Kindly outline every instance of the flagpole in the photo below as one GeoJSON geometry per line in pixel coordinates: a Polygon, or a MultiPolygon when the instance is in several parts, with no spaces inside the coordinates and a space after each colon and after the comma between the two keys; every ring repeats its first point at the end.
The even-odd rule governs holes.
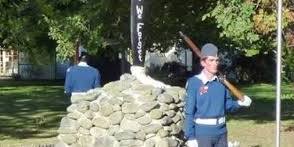
{"type": "Polygon", "coordinates": [[[278,0],[278,4],[277,23],[277,57],[276,68],[276,147],[280,147],[280,132],[281,108],[281,57],[282,39],[282,0],[278,0]]]}

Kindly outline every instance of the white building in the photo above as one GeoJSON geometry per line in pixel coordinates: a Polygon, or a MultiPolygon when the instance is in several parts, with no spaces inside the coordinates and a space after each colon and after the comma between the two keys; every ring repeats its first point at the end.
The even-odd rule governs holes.
{"type": "Polygon", "coordinates": [[[53,57],[51,62],[44,65],[37,65],[32,63],[28,60],[29,56],[26,54],[22,52],[18,52],[17,50],[9,49],[1,49],[0,47],[0,77],[3,78],[19,78],[25,80],[38,80],[42,79],[47,80],[64,79],[66,71],[66,69],[70,66],[69,62],[59,62],[54,58],[53,57]]]}

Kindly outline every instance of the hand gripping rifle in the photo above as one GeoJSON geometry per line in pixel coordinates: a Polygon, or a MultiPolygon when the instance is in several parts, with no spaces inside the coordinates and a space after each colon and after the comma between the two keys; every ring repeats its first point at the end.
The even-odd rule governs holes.
{"type": "MultiPolygon", "coordinates": [[[[244,100],[244,94],[228,81],[225,78],[223,74],[219,72],[218,75],[218,77],[223,84],[230,90],[235,97],[242,101],[244,100]]],[[[199,48],[192,42],[192,40],[180,31],[179,32],[180,36],[181,36],[193,51],[200,59],[201,57],[201,52],[199,48]]]]}

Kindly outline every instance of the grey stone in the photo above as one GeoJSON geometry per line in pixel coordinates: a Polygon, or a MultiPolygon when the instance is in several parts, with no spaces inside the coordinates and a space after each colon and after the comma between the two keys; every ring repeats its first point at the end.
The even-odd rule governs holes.
{"type": "Polygon", "coordinates": [[[153,90],[154,88],[154,87],[150,85],[139,84],[135,84],[134,86],[133,84],[132,90],[138,92],[136,91],[141,92],[142,92],[142,95],[151,95],[152,88],[153,90]]]}
{"type": "Polygon", "coordinates": [[[183,127],[184,121],[182,118],[180,121],[178,121],[176,125],[179,126],[183,127]]]}
{"type": "Polygon", "coordinates": [[[80,118],[80,117],[84,114],[76,110],[75,111],[67,114],[68,117],[76,120],[80,118]]]}
{"type": "Polygon", "coordinates": [[[110,128],[108,130],[108,135],[113,136],[115,136],[113,135],[117,132],[119,132],[120,126],[118,125],[114,125],[110,126],[110,128]]]}
{"type": "Polygon", "coordinates": [[[183,101],[185,99],[186,93],[185,89],[181,89],[181,91],[180,89],[178,93],[180,101],[183,101]]]}
{"type": "Polygon", "coordinates": [[[97,99],[100,94],[101,93],[96,93],[90,92],[92,93],[88,92],[87,93],[84,97],[84,100],[88,101],[92,101],[97,99]]]}
{"type": "Polygon", "coordinates": [[[142,110],[138,110],[135,114],[135,116],[134,116],[136,119],[145,115],[146,113],[146,112],[142,110]]]}
{"type": "Polygon", "coordinates": [[[151,117],[149,115],[145,115],[145,116],[138,118],[137,121],[139,123],[142,125],[147,125],[151,123],[152,121],[151,117]]]}
{"type": "Polygon", "coordinates": [[[135,120],[135,114],[133,114],[127,113],[129,114],[125,114],[124,117],[130,120],[135,120]]]}
{"type": "Polygon", "coordinates": [[[156,96],[156,97],[164,92],[164,90],[160,88],[153,88],[151,92],[152,95],[156,96]]]}
{"type": "Polygon", "coordinates": [[[177,104],[177,107],[184,107],[185,103],[183,102],[181,102],[177,104]]]}
{"type": "Polygon", "coordinates": [[[113,89],[115,88],[117,83],[119,82],[117,81],[115,82],[110,82],[105,84],[102,89],[106,91],[110,91],[108,90],[113,89]]]}
{"type": "Polygon", "coordinates": [[[80,127],[78,131],[80,134],[89,135],[90,134],[90,130],[88,129],[86,129],[82,127],[80,127]]]}
{"type": "Polygon", "coordinates": [[[118,112],[115,112],[109,116],[109,119],[112,125],[115,125],[120,123],[123,118],[123,114],[124,115],[121,111],[116,111],[118,112]]]}
{"type": "Polygon", "coordinates": [[[109,96],[105,94],[101,94],[98,98],[97,100],[98,104],[102,105],[103,104],[108,102],[110,98],[109,97],[109,96]]]}
{"type": "Polygon", "coordinates": [[[163,129],[170,132],[172,131],[172,128],[169,126],[164,126],[163,129]]]}
{"type": "MultiPolygon", "coordinates": [[[[142,85],[141,82],[137,81],[139,80],[135,80],[131,82],[132,87],[135,87],[138,85],[142,85]]],[[[134,88],[132,88],[132,89],[133,89],[134,88]]]]}
{"type": "Polygon", "coordinates": [[[59,129],[58,128],[58,133],[64,134],[77,133],[78,127],[79,129],[79,123],[78,125],[77,121],[74,120],[67,117],[63,117],[65,118],[62,118],[59,129]]]}
{"type": "Polygon", "coordinates": [[[160,109],[163,113],[164,112],[169,110],[169,105],[163,103],[163,104],[160,105],[160,109]]]}
{"type": "Polygon", "coordinates": [[[133,75],[126,73],[122,75],[121,74],[120,79],[121,81],[125,82],[125,80],[129,80],[134,81],[136,79],[133,75]]]}
{"type": "Polygon", "coordinates": [[[126,146],[124,147],[142,147],[144,143],[143,141],[137,140],[121,140],[120,142],[120,146],[122,147],[126,146]]]}
{"type": "Polygon", "coordinates": [[[139,109],[138,105],[134,103],[124,103],[122,106],[122,112],[125,113],[136,113],[139,109]]]}
{"type": "Polygon", "coordinates": [[[69,145],[67,145],[67,144],[60,140],[61,141],[59,141],[53,146],[56,147],[69,147],[69,145]]]}
{"type": "Polygon", "coordinates": [[[150,134],[148,134],[146,135],[146,139],[153,138],[155,138],[156,134],[154,133],[150,134]]]}
{"type": "Polygon", "coordinates": [[[174,117],[176,114],[177,113],[173,110],[170,110],[166,112],[166,115],[170,117],[174,117]]]}
{"type": "Polygon", "coordinates": [[[74,143],[69,146],[71,147],[83,147],[81,145],[77,143],[74,143]]]}
{"type": "Polygon", "coordinates": [[[168,141],[169,147],[178,147],[179,145],[179,141],[174,138],[168,138],[168,141]]]}
{"type": "Polygon", "coordinates": [[[169,104],[173,102],[174,100],[172,96],[168,94],[164,93],[162,94],[160,94],[157,99],[158,99],[159,102],[169,104]]]}
{"type": "Polygon", "coordinates": [[[95,101],[91,102],[90,103],[90,107],[89,105],[90,108],[89,109],[94,112],[98,112],[99,110],[99,106],[97,102],[95,101]]]}
{"type": "Polygon", "coordinates": [[[80,94],[78,95],[77,93],[76,95],[72,95],[71,98],[71,103],[79,103],[79,102],[84,100],[84,95],[80,94]]]}
{"type": "Polygon", "coordinates": [[[157,133],[157,131],[158,131],[163,128],[162,127],[160,124],[151,124],[146,126],[145,127],[144,125],[143,130],[146,134],[157,133]]]}
{"type": "Polygon", "coordinates": [[[99,112],[104,116],[108,116],[113,113],[113,110],[112,105],[111,105],[108,103],[103,103],[105,104],[101,105],[100,110],[99,112]]]}
{"type": "MultiPolygon", "coordinates": [[[[130,79],[126,79],[123,81],[117,81],[108,83],[102,88],[91,90],[85,94],[73,98],[75,103],[67,108],[68,113],[66,119],[68,122],[61,124],[58,133],[76,136],[76,141],[73,143],[69,143],[71,147],[95,147],[99,146],[108,147],[156,147],[163,147],[167,146],[172,147],[177,147],[182,146],[184,142],[179,138],[179,131],[181,131],[183,124],[184,115],[183,111],[184,103],[182,95],[185,95],[185,89],[178,87],[174,87],[163,89],[157,88],[147,85],[142,84],[132,76],[130,74],[130,79]],[[68,127],[70,126],[69,122],[75,127],[68,127]]],[[[60,142],[64,142],[61,138],[60,142]]]]}
{"type": "Polygon", "coordinates": [[[126,96],[123,96],[123,100],[124,102],[133,103],[135,102],[135,98],[128,95],[124,95],[126,96]]]}
{"type": "Polygon", "coordinates": [[[180,121],[181,117],[179,115],[175,115],[172,119],[174,123],[178,123],[176,122],[180,121]]]}
{"type": "Polygon", "coordinates": [[[162,125],[165,126],[167,126],[173,123],[173,122],[172,118],[168,116],[165,116],[160,120],[162,125]]]}
{"type": "Polygon", "coordinates": [[[151,118],[154,119],[159,119],[163,116],[163,112],[158,109],[154,109],[149,112],[151,113],[149,113],[151,118]]]}
{"type": "Polygon", "coordinates": [[[174,124],[171,125],[172,132],[171,130],[170,134],[175,135],[179,133],[180,133],[181,129],[180,127],[174,124]]]}
{"type": "Polygon", "coordinates": [[[86,129],[87,129],[91,128],[93,124],[92,123],[90,119],[89,121],[89,119],[85,117],[80,117],[82,118],[78,119],[78,124],[79,122],[80,126],[86,129]]]}
{"type": "Polygon", "coordinates": [[[132,132],[128,131],[122,131],[124,132],[119,132],[115,134],[115,138],[118,140],[125,140],[134,139],[136,136],[136,134],[132,132]]]}
{"type": "Polygon", "coordinates": [[[179,91],[180,91],[184,88],[174,86],[166,89],[166,93],[173,96],[173,97],[178,99],[179,97],[179,91]]]}
{"type": "Polygon", "coordinates": [[[155,147],[169,147],[169,143],[167,139],[166,138],[162,138],[164,139],[159,139],[161,140],[157,141],[155,147]]]}
{"type": "Polygon", "coordinates": [[[158,136],[160,136],[162,138],[166,137],[170,134],[169,133],[167,130],[161,129],[158,131],[158,136]]]}
{"type": "Polygon", "coordinates": [[[169,109],[172,110],[176,109],[177,107],[177,105],[172,103],[172,104],[169,105],[169,109]]]}
{"type": "Polygon", "coordinates": [[[86,101],[82,101],[77,104],[78,105],[77,108],[78,111],[83,113],[87,111],[88,109],[89,111],[89,108],[90,102],[86,101]]]}
{"type": "Polygon", "coordinates": [[[77,136],[74,134],[61,134],[57,137],[60,138],[64,143],[68,144],[72,144],[76,142],[77,140],[77,136]]]}
{"type": "Polygon", "coordinates": [[[90,130],[90,134],[95,137],[97,138],[103,136],[107,135],[107,130],[100,128],[96,127],[92,127],[90,130]]]}
{"type": "Polygon", "coordinates": [[[153,102],[147,102],[140,105],[140,109],[145,110],[143,111],[148,112],[155,108],[159,106],[159,104],[155,101],[151,101],[153,102]]]}
{"type": "Polygon", "coordinates": [[[108,91],[112,94],[117,95],[113,93],[117,93],[115,92],[120,93],[122,91],[131,87],[131,84],[129,83],[118,81],[114,81],[116,82],[110,82],[103,86],[105,87],[101,88],[106,91],[108,91]]]}
{"type": "Polygon", "coordinates": [[[114,112],[119,111],[121,111],[121,107],[117,104],[114,104],[113,106],[113,110],[114,112]]]}
{"type": "Polygon", "coordinates": [[[95,142],[93,147],[120,147],[119,144],[118,140],[117,142],[116,139],[112,136],[102,136],[104,137],[99,137],[95,139],[95,142]]]}
{"type": "Polygon", "coordinates": [[[136,133],[136,139],[143,140],[144,140],[146,135],[143,131],[140,131],[136,133]]]}
{"type": "Polygon", "coordinates": [[[106,129],[110,127],[110,121],[106,118],[101,116],[97,116],[93,118],[92,122],[95,126],[106,129]]]}
{"type": "Polygon", "coordinates": [[[152,138],[147,139],[144,143],[144,147],[155,147],[155,143],[156,144],[154,139],[152,138]]]}
{"type": "Polygon", "coordinates": [[[118,104],[117,105],[121,106],[123,104],[123,100],[121,100],[122,98],[121,96],[121,99],[117,98],[111,98],[107,101],[111,104],[114,105],[118,104]]]}
{"type": "Polygon", "coordinates": [[[141,128],[141,126],[138,122],[134,121],[124,118],[121,122],[121,126],[120,124],[121,130],[125,130],[133,132],[138,132],[141,128]]]}
{"type": "Polygon", "coordinates": [[[93,145],[94,141],[94,137],[89,135],[80,135],[79,137],[78,144],[82,147],[93,147],[94,143],[93,145]]]}
{"type": "Polygon", "coordinates": [[[71,105],[67,107],[67,112],[71,113],[72,112],[76,111],[77,109],[77,104],[71,104],[71,105]]]}
{"type": "Polygon", "coordinates": [[[151,102],[156,100],[157,96],[155,95],[141,95],[139,101],[146,102],[151,102]]]}
{"type": "Polygon", "coordinates": [[[91,119],[95,116],[94,115],[93,111],[89,110],[85,112],[84,115],[86,118],[91,119]]]}

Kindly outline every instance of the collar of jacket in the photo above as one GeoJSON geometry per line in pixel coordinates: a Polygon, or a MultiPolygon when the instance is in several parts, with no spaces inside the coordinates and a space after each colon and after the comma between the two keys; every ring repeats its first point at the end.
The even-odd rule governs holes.
{"type": "Polygon", "coordinates": [[[86,62],[80,62],[79,61],[78,66],[82,66],[86,67],[89,66],[86,62]]]}
{"type": "Polygon", "coordinates": [[[204,85],[208,83],[209,82],[216,80],[218,80],[218,77],[215,75],[209,80],[206,75],[205,75],[203,71],[199,74],[195,76],[200,79],[204,85]]]}

